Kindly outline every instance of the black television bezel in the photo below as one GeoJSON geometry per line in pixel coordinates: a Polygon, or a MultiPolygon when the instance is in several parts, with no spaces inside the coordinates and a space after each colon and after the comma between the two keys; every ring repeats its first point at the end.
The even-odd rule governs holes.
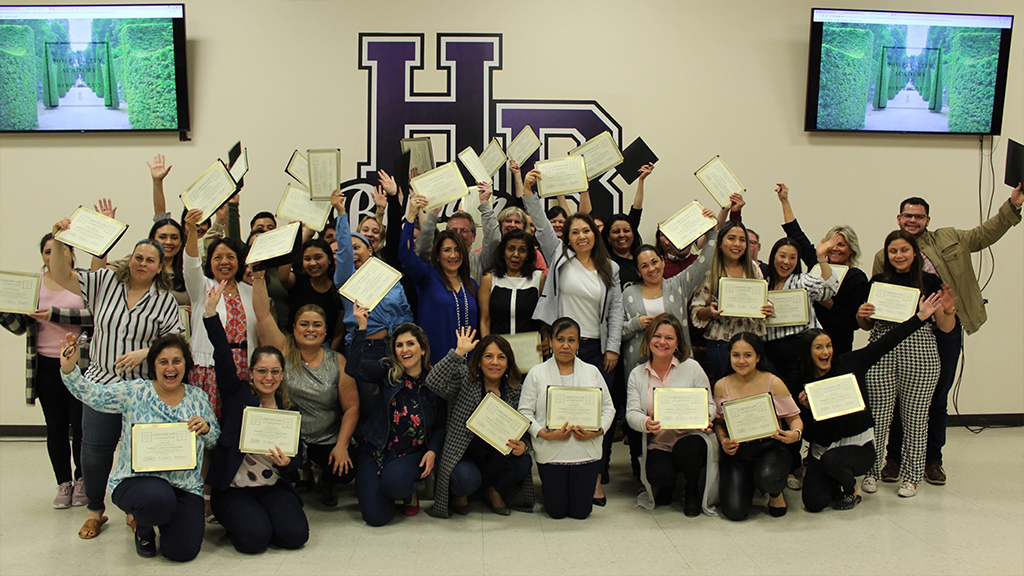
{"type": "Polygon", "coordinates": [[[941,16],[986,16],[1015,18],[1010,14],[995,14],[882,10],[854,9],[815,7],[810,12],[810,32],[804,131],[819,134],[835,133],[840,134],[862,133],[867,134],[918,134],[948,136],[993,136],[1001,134],[1012,32],[1012,26],[1003,30],[1000,40],[999,57],[994,97],[991,129],[987,132],[937,132],[933,131],[821,129],[817,127],[817,104],[820,82],[821,50],[823,23],[814,21],[815,10],[825,11],[887,13],[934,15],[941,16]]]}
{"type": "Polygon", "coordinates": [[[141,129],[114,129],[78,128],[54,130],[0,130],[1,134],[53,134],[86,133],[102,134],[106,133],[127,134],[180,133],[184,139],[184,133],[191,130],[186,49],[187,39],[185,25],[186,19],[185,4],[181,2],[163,2],[161,3],[141,3],[119,4],[98,3],[82,4],[56,4],[10,5],[9,8],[43,8],[47,7],[60,8],[93,8],[114,7],[118,8],[146,6],[180,6],[182,14],[181,18],[172,18],[172,39],[174,50],[175,84],[178,126],[173,128],[141,129]]]}

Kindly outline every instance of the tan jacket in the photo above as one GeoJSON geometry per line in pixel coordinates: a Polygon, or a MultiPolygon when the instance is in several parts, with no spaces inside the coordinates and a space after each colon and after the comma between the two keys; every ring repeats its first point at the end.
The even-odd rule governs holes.
{"type": "MultiPolygon", "coordinates": [[[[997,214],[977,227],[967,230],[961,230],[950,227],[924,231],[917,238],[920,249],[934,265],[942,281],[951,287],[958,298],[957,315],[968,335],[976,332],[987,319],[985,304],[969,254],[985,249],[1000,239],[1010,228],[1021,221],[1021,210],[1007,200],[1000,208],[997,214]]],[[[874,256],[873,275],[881,274],[885,252],[881,250],[874,256]]]]}

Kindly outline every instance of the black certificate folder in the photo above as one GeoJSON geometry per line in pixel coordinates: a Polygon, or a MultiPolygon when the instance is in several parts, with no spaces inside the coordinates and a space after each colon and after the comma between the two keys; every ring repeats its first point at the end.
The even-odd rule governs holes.
{"type": "Polygon", "coordinates": [[[638,137],[628,146],[622,152],[623,160],[616,168],[616,172],[624,179],[627,184],[632,184],[639,176],[639,169],[643,166],[649,163],[656,163],[659,159],[643,140],[642,138],[638,137]]]}
{"type": "Polygon", "coordinates": [[[1024,182],[1024,145],[1008,138],[1007,143],[1006,161],[1004,181],[1007,186],[1014,187],[1024,182]]]}

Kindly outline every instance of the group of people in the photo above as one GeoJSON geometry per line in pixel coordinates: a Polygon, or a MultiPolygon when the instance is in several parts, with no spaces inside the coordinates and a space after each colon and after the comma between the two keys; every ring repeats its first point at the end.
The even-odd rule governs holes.
{"type": "MultiPolygon", "coordinates": [[[[767,512],[776,517],[787,513],[784,488],[801,489],[807,511],[854,508],[862,492],[874,493],[879,481],[900,481],[899,496],[912,497],[921,478],[941,485],[946,403],[963,338],[985,322],[984,303],[968,257],[993,243],[1020,220],[1024,194],[1018,184],[996,216],[972,230],[929,229],[928,202],[913,197],[900,204],[899,228],[887,236],[870,277],[857,268],[862,254],[854,229],[839,224],[814,245],[797,224],[786,184],[777,184],[785,236],[772,245],[767,263],[758,262],[759,236],[742,225],[742,195],[718,214],[703,211],[717,226],[690,246],[676,246],[659,230],[654,244],[643,244],[639,233],[645,183],[655,166],[641,167],[630,213],[595,218],[585,192],[575,213],[563,200],[548,210],[533,189],[542,174],[510,163],[516,193],[507,207],[495,215],[490,184],[481,182],[470,198],[482,221],[460,210],[438,231],[439,214],[381,170],[374,211],[352,230],[345,197],[337,191],[330,200],[337,213],[320,232],[304,227],[291,261],[279,267],[245,266],[247,244],[278,225],[272,213],[258,212],[242,238],[238,193],[215,215],[185,210],[177,221],[166,210],[162,184],[171,167],[159,155],[151,161],[155,223],[126,259],[111,263],[94,256],[88,268],[76,268],[74,250],[53,237],[71,224],[61,219],[39,244],[44,267],[37,313],[0,315],[3,326],[26,337],[26,400],[42,404],[47,427],[47,447],[58,486],[53,508],[88,507],[80,538],[94,538],[102,531],[107,487],[134,532],[137,552],[182,561],[197,556],[207,522],[220,522],[238,551],[303,547],[310,532],[299,493],[316,489],[324,506],[337,506],[336,486],[353,481],[362,517],[370,526],[385,526],[396,514],[417,515],[421,482],[434,475],[432,517],[468,514],[475,498],[500,515],[534,510],[533,463],[537,465],[547,515],[583,519],[605,503],[612,445],[621,426],[643,508],[670,504],[679,494],[686,516],[718,513],[737,521],[751,514],[756,488],[768,496],[767,512]],[[810,301],[806,326],[769,327],[765,319],[723,315],[717,305],[720,278],[765,279],[770,290],[805,289],[810,301]],[[130,458],[134,423],[185,422],[197,437],[195,469],[136,473],[130,458]],[[302,450],[290,457],[278,447],[260,455],[239,450],[243,415],[247,406],[300,412],[302,450]],[[708,392],[708,428],[697,430],[663,429],[652,413],[656,388],[701,388],[708,392]],[[530,421],[527,433],[507,440],[507,456],[468,430],[465,423],[487,394],[494,394],[530,421]],[[740,443],[730,437],[721,409],[725,402],[770,393],[780,422],[773,436],[740,443]],[[818,380],[853,373],[862,389],[866,410],[815,422],[803,386],[818,380]],[[548,426],[547,390],[551,386],[600,389],[600,427],[548,426]],[[405,274],[372,310],[340,296],[337,289],[374,256],[405,274]],[[867,294],[873,281],[913,287],[922,292],[917,314],[901,324],[876,319],[867,294]],[[540,332],[543,362],[521,374],[507,335],[540,332]],[[853,334],[859,329],[871,330],[870,345],[853,351],[853,334]]],[[[102,199],[97,210],[114,217],[112,202],[102,199]]],[[[775,313],[770,300],[761,310],[767,319],[775,313]]]]}

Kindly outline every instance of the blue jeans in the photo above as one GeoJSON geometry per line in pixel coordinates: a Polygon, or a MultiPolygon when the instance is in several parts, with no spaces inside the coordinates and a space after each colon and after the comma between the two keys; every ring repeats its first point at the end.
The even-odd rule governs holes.
{"type": "Polygon", "coordinates": [[[711,382],[712,388],[719,379],[723,378],[728,371],[731,365],[730,360],[730,350],[728,341],[712,340],[707,340],[707,357],[711,370],[711,382]]]}
{"type": "Polygon", "coordinates": [[[379,469],[368,445],[364,444],[360,449],[356,471],[356,489],[359,506],[364,521],[371,526],[382,526],[388,523],[394,515],[395,501],[411,498],[416,493],[422,472],[419,464],[425,452],[417,452],[386,461],[379,475],[379,469]]]}
{"type": "Polygon", "coordinates": [[[85,491],[89,501],[87,506],[90,511],[102,511],[105,507],[104,501],[107,482],[113,463],[114,454],[121,434],[121,415],[98,412],[87,405],[83,405],[82,420],[82,428],[83,432],[81,461],[85,491]]]}

